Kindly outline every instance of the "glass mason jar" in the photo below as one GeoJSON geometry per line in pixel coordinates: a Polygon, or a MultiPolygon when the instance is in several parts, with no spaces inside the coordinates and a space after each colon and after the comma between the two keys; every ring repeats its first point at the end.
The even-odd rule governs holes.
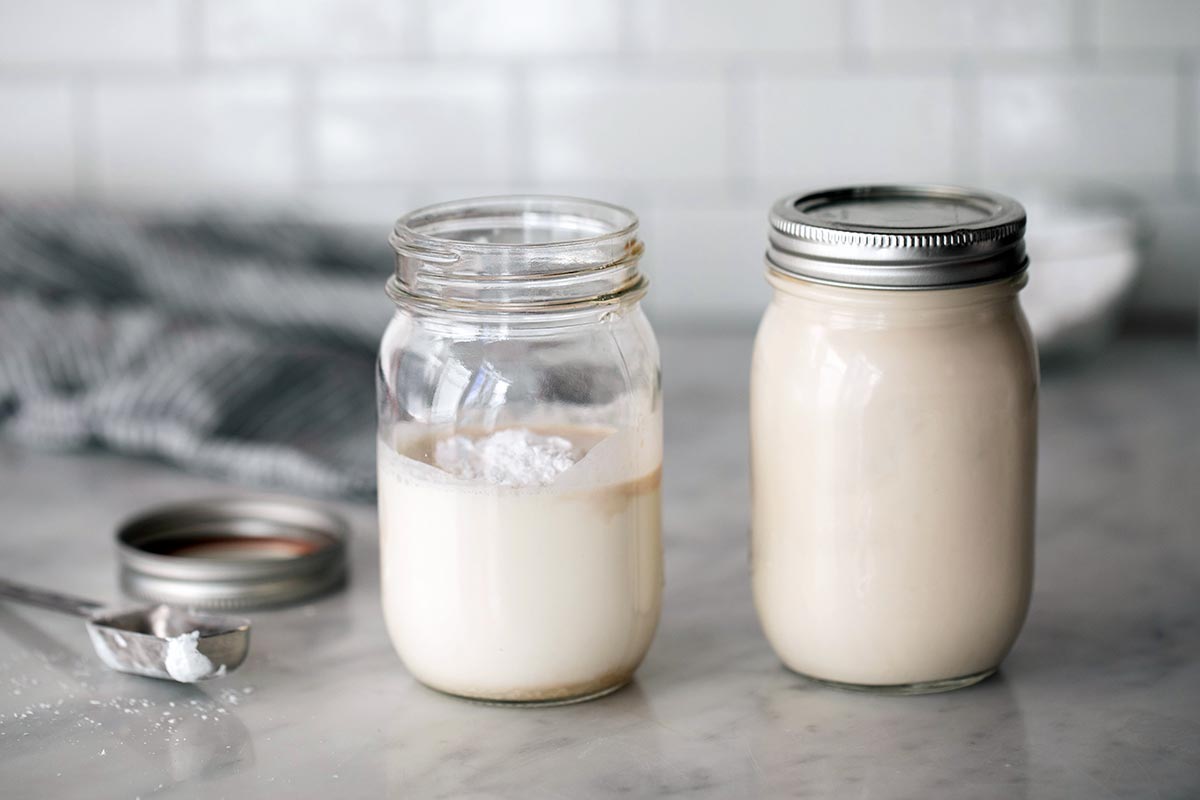
{"type": "Polygon", "coordinates": [[[560,197],[514,196],[452,202],[418,210],[399,219],[391,237],[397,268],[387,287],[398,310],[382,338],[377,377],[378,471],[383,607],[392,642],[412,674],[426,685],[451,694],[492,701],[557,704],[600,696],[628,682],[647,651],[659,619],[663,578],[660,512],[662,437],[660,368],[657,343],[639,304],[648,284],[637,266],[643,250],[634,213],[605,203],[560,197]]]}
{"type": "Polygon", "coordinates": [[[785,197],[772,210],[767,266],[774,295],[757,334],[752,369],[751,413],[753,506],[751,557],[755,603],[767,637],[786,667],[813,679],[858,688],[916,694],[968,686],[992,674],[1015,641],[1027,611],[1032,580],[1038,367],[1035,347],[1016,295],[1025,282],[1024,212],[1018,203],[1000,195],[950,187],[865,186],[785,197]]]}

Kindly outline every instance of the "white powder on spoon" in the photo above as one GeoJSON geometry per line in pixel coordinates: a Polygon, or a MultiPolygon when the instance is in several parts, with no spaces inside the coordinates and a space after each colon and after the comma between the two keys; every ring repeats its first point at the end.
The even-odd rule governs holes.
{"type": "Polygon", "coordinates": [[[165,667],[168,673],[174,680],[185,683],[191,683],[211,675],[214,670],[212,662],[198,650],[199,630],[187,633],[167,638],[167,654],[165,660],[165,667]]]}

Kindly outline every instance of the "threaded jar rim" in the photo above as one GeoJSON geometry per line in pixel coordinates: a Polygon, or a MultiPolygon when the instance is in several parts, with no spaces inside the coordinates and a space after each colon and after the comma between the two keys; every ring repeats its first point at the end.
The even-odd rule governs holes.
{"type": "Polygon", "coordinates": [[[551,195],[511,195],[458,200],[424,207],[406,214],[396,222],[389,240],[396,254],[396,270],[387,287],[396,302],[436,303],[462,308],[519,309],[523,310],[554,309],[612,301],[645,290],[646,280],[637,267],[644,248],[637,236],[640,222],[631,210],[603,201],[551,195]]]}

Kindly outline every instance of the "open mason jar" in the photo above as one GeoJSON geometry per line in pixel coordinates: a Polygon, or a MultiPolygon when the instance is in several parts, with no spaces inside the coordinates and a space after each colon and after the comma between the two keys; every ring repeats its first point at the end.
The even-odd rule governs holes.
{"type": "Polygon", "coordinates": [[[649,647],[659,618],[662,582],[660,487],[662,444],[660,369],[656,340],[638,302],[648,286],[638,267],[643,248],[633,212],[605,203],[560,197],[516,196],[458,201],[425,208],[400,218],[391,237],[397,264],[387,290],[398,308],[382,339],[377,375],[378,471],[383,607],[392,642],[414,677],[434,689],[475,699],[529,703],[572,702],[605,694],[628,682],[649,647]]]}

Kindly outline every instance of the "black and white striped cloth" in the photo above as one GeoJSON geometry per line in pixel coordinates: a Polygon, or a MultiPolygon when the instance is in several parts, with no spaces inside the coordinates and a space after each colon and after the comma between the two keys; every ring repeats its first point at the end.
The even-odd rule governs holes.
{"type": "Polygon", "coordinates": [[[102,447],[149,456],[253,486],[329,495],[365,495],[374,491],[374,362],[377,342],[393,310],[382,288],[391,263],[384,232],[374,237],[313,225],[297,219],[256,219],[230,213],[195,216],[137,215],[96,208],[0,206],[0,435],[40,448],[102,447]]]}

